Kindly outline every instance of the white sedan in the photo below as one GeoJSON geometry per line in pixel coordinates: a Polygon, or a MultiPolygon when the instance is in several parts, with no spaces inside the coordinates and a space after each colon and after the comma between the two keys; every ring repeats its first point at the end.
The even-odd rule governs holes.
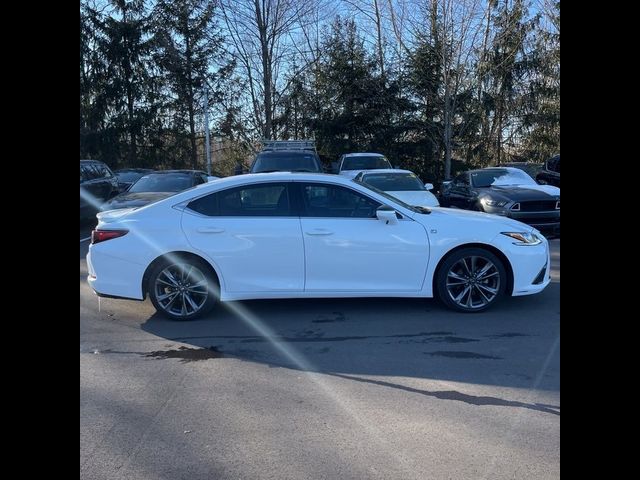
{"type": "Polygon", "coordinates": [[[494,304],[504,295],[519,296],[541,292],[551,280],[548,242],[536,229],[514,220],[489,214],[436,207],[429,210],[407,205],[400,200],[340,176],[303,173],[276,172],[229,177],[203,184],[141,208],[101,212],[87,256],[89,284],[98,295],[144,300],[148,294],[156,310],[173,319],[188,320],[207,313],[218,300],[337,297],[438,297],[446,306],[462,312],[479,312],[494,304]]]}
{"type": "Polygon", "coordinates": [[[412,172],[408,170],[396,169],[383,169],[379,170],[368,170],[360,172],[355,176],[354,180],[383,191],[397,198],[410,205],[429,208],[430,207],[439,206],[438,200],[429,190],[433,190],[433,185],[429,183],[425,184],[412,172]]]}

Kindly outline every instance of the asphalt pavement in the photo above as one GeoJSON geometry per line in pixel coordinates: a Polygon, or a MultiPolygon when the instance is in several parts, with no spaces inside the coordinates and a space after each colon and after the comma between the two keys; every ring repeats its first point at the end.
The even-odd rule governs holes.
{"type": "Polygon", "coordinates": [[[151,303],[97,298],[86,284],[87,231],[80,231],[80,470],[82,479],[559,479],[560,410],[559,343],[560,239],[552,240],[552,283],[538,296],[506,298],[487,312],[469,315],[449,311],[432,299],[333,299],[244,301],[218,305],[207,318],[189,322],[173,322],[156,315],[151,303]]]}

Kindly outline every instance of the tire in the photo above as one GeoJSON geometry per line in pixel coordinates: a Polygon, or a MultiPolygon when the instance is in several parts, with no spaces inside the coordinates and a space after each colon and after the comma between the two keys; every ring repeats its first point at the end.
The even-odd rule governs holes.
{"type": "Polygon", "coordinates": [[[489,251],[481,248],[465,248],[454,252],[447,257],[441,265],[436,276],[436,293],[440,301],[446,306],[459,312],[472,313],[483,311],[495,304],[504,294],[507,278],[506,270],[501,260],[495,255],[489,251]]]}
{"type": "Polygon", "coordinates": [[[151,301],[157,312],[173,320],[184,321],[196,319],[212,310],[219,298],[219,286],[209,265],[205,262],[196,258],[175,258],[170,260],[166,259],[162,261],[154,268],[149,277],[148,290],[151,301]]]}

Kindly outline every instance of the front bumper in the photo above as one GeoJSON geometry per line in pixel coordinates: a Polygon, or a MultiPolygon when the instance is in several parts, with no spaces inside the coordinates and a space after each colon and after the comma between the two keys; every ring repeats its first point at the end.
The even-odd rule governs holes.
{"type": "Polygon", "coordinates": [[[512,296],[519,296],[535,294],[540,292],[545,289],[551,280],[550,272],[551,268],[550,253],[548,241],[544,238],[540,244],[536,245],[515,245],[513,239],[501,234],[494,239],[492,243],[505,253],[511,265],[513,274],[513,287],[511,293],[512,296]]]}

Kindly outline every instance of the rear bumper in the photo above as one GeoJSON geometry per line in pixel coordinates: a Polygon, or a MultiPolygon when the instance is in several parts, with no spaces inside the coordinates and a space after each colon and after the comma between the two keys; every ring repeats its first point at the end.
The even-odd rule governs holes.
{"type": "Polygon", "coordinates": [[[144,266],[132,263],[113,256],[98,251],[90,247],[89,253],[87,254],[88,284],[98,296],[105,297],[128,298],[126,299],[144,300],[144,296],[142,290],[142,280],[145,270],[144,266]],[[95,274],[97,270],[101,273],[99,275],[95,274]]]}

